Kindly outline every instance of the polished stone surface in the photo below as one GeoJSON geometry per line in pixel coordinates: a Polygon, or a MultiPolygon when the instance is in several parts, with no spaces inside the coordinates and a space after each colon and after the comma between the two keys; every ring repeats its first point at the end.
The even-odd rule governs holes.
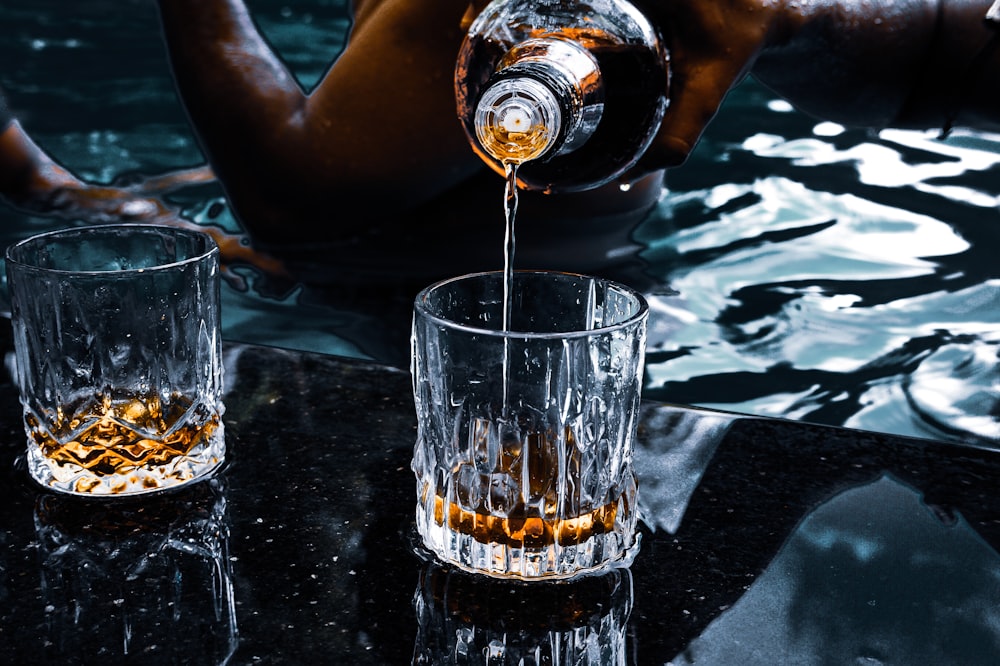
{"type": "Polygon", "coordinates": [[[513,584],[451,572],[426,559],[413,542],[414,479],[408,465],[416,430],[408,371],[346,359],[230,344],[226,348],[228,465],[210,481],[144,499],[112,502],[54,496],[33,485],[23,469],[24,438],[15,390],[5,374],[0,389],[0,663],[104,664],[379,664],[503,662],[504,654],[566,655],[595,654],[593,663],[652,664],[993,664],[1000,661],[1000,453],[939,443],[650,403],[645,404],[636,459],[645,516],[641,549],[631,569],[569,583],[513,584]]]}

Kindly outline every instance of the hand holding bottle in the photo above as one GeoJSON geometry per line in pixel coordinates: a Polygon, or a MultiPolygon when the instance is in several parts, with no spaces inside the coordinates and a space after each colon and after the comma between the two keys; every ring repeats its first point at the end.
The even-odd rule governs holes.
{"type": "Polygon", "coordinates": [[[684,161],[719,108],[729,90],[744,78],[761,50],[780,26],[780,21],[786,10],[784,1],[760,0],[646,0],[640,5],[658,28],[670,54],[670,104],[653,143],[640,161],[639,172],[678,165],[684,161]]]}
{"type": "Polygon", "coordinates": [[[957,125],[990,130],[1000,127],[1000,62],[999,31],[985,20],[990,0],[874,0],[862,3],[843,0],[796,2],[789,0],[642,0],[641,7],[659,29],[671,57],[671,102],[651,147],[627,177],[684,162],[730,90],[748,74],[803,111],[819,118],[857,127],[944,128],[957,125]]]}
{"type": "Polygon", "coordinates": [[[457,59],[454,77],[459,117],[475,152],[500,174],[517,164],[519,186],[549,192],[569,192],[593,189],[610,182],[631,167],[648,146],[668,104],[669,59],[655,28],[637,7],[627,0],[494,0],[470,24],[457,59]]]}

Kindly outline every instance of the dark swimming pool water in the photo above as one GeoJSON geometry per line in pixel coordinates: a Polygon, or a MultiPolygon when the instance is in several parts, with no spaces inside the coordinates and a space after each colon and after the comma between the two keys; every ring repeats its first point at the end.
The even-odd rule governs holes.
{"type": "MultiPolygon", "coordinates": [[[[666,401],[989,446],[999,444],[998,369],[1000,270],[996,257],[1000,243],[1000,136],[959,131],[940,141],[934,132],[848,130],[803,116],[750,81],[733,92],[688,163],[668,174],[669,192],[637,232],[654,275],[676,290],[676,295],[650,294],[652,312],[645,394],[666,401]]],[[[81,176],[103,182],[165,172],[203,163],[173,89],[152,4],[144,0],[107,0],[67,3],[56,0],[6,0],[0,8],[5,37],[0,42],[0,80],[23,123],[41,144],[81,176]]],[[[245,287],[225,285],[223,334],[230,339],[370,358],[363,340],[380,329],[378,314],[359,300],[330,304],[294,288],[277,293],[263,288],[252,271],[245,270],[245,287]]],[[[248,3],[266,32],[306,86],[313,84],[341,47],[347,28],[345,0],[286,2],[259,0],[248,3]]],[[[172,194],[193,221],[238,230],[217,184],[206,184],[172,194]]],[[[0,243],[65,223],[0,209],[0,243]]]]}

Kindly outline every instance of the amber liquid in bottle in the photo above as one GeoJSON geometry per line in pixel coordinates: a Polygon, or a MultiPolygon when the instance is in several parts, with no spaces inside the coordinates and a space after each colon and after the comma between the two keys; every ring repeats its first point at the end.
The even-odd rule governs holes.
{"type": "MultiPolygon", "coordinates": [[[[477,140],[473,142],[473,149],[500,173],[504,173],[504,162],[513,161],[518,164],[518,181],[526,188],[551,192],[555,191],[568,192],[586,190],[608,183],[626,171],[649,146],[666,108],[667,75],[661,54],[643,45],[611,42],[599,35],[579,37],[599,64],[605,95],[603,115],[593,134],[584,144],[569,152],[525,160],[524,155],[534,152],[533,145],[545,136],[546,128],[532,127],[510,138],[508,152],[500,153],[494,146],[490,155],[477,140]]],[[[463,47],[470,52],[464,57],[469,69],[459,74],[465,76],[469,100],[477,100],[493,74],[498,53],[506,50],[503,45],[481,35],[469,35],[463,47]]],[[[459,114],[470,136],[475,136],[474,114],[460,103],[459,114]]],[[[564,108],[563,115],[571,114],[573,110],[564,108]]]]}

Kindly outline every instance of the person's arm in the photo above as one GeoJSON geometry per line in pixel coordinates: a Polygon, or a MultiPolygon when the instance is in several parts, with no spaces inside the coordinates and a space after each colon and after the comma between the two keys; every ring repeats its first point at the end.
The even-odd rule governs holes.
{"type": "Polygon", "coordinates": [[[60,188],[78,186],[80,181],[49,158],[25,132],[18,121],[10,120],[0,135],[0,195],[13,205],[23,209],[43,210],[51,206],[54,193],[60,188]]]}
{"type": "Polygon", "coordinates": [[[469,148],[455,113],[453,74],[468,0],[367,0],[359,4],[348,44],[313,91],[306,94],[260,32],[241,0],[159,0],[162,28],[177,88],[202,146],[237,212],[254,211],[242,217],[256,235],[287,235],[286,212],[300,200],[314,208],[322,207],[316,193],[325,195],[330,220],[359,202],[388,211],[404,211],[449,189],[483,166],[469,148]],[[277,192],[286,193],[282,202],[277,201],[277,192]],[[391,184],[391,195],[386,197],[386,183],[391,184]]]}
{"type": "Polygon", "coordinates": [[[32,213],[82,219],[92,222],[151,219],[174,216],[159,200],[116,187],[96,185],[83,181],[57,162],[34,142],[17,120],[11,120],[0,135],[0,197],[16,208],[32,213]]]}
{"type": "Polygon", "coordinates": [[[959,126],[990,130],[1000,128],[1000,33],[985,19],[991,0],[871,0],[865,3],[841,2],[802,3],[784,15],[784,36],[765,46],[751,71],[755,78],[809,114],[851,126],[879,129],[887,127],[925,129],[959,126]]]}
{"type": "Polygon", "coordinates": [[[147,222],[180,227],[205,232],[219,245],[224,276],[231,282],[241,284],[245,279],[231,271],[231,265],[251,265],[273,276],[287,277],[287,271],[281,263],[267,254],[253,251],[242,236],[229,233],[219,227],[199,225],[186,220],[151,193],[160,190],[168,191],[187,184],[207,182],[215,177],[208,168],[197,168],[175,172],[167,176],[147,179],[140,184],[141,192],[110,186],[95,185],[79,179],[40,148],[24,131],[18,121],[12,119],[0,135],[0,197],[13,207],[30,213],[96,223],[147,222]]]}
{"type": "Polygon", "coordinates": [[[654,18],[664,34],[672,61],[671,103],[655,141],[642,160],[641,169],[676,166],[685,160],[731,89],[749,74],[798,108],[818,118],[860,127],[943,128],[950,123],[981,129],[996,129],[1000,124],[1000,49],[994,49],[993,30],[984,19],[991,0],[800,0],[637,0],[654,18]]]}

